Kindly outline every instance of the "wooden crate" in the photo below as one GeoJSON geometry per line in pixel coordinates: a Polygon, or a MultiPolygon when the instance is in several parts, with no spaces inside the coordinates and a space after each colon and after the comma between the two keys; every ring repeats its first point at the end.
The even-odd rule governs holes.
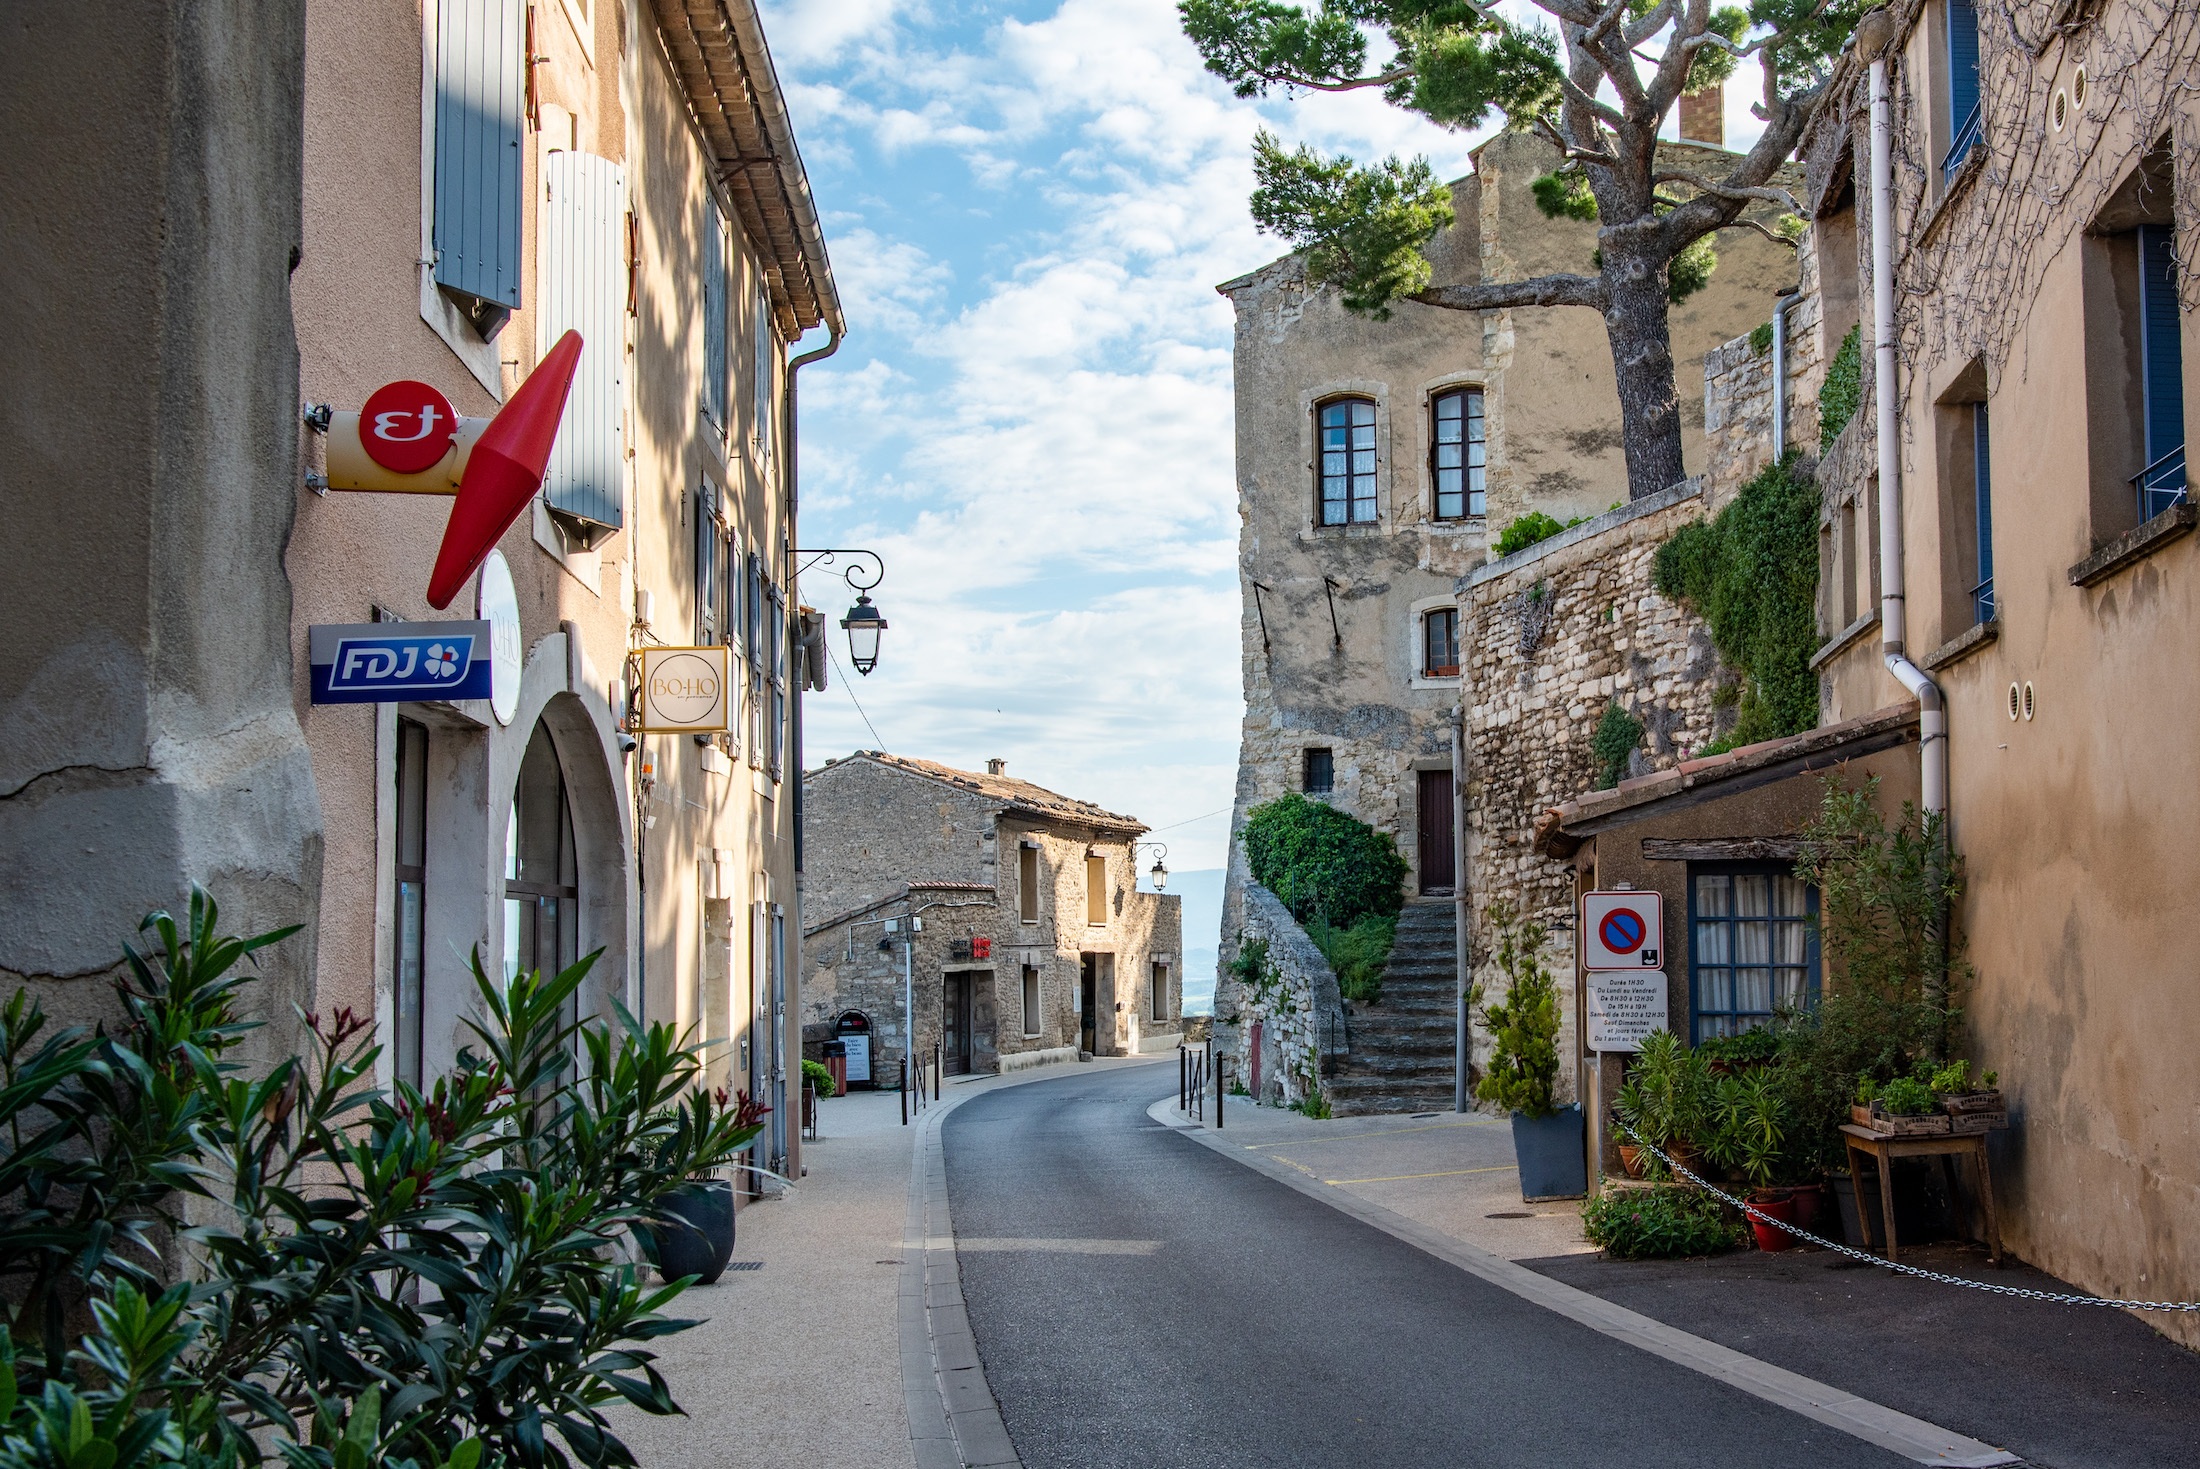
{"type": "Polygon", "coordinates": [[[1869,1108],[1852,1104],[1852,1117],[1855,1122],[1879,1134],[1896,1137],[1946,1135],[1952,1131],[1950,1117],[1944,1113],[1921,1116],[1895,1116],[1884,1112],[1875,1104],[1869,1108]]]}

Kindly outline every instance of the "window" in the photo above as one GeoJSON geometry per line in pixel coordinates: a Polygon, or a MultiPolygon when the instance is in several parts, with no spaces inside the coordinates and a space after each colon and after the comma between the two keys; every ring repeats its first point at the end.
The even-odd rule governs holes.
{"type": "Polygon", "coordinates": [[[2138,517],[2141,524],[2186,499],[2187,483],[2185,463],[2179,303],[2173,229],[2169,226],[2149,224],[2137,230],[2145,467],[2133,478],[2138,494],[2138,517]]]}
{"type": "Polygon", "coordinates": [[[1087,921],[1089,925],[1104,925],[1108,918],[1107,889],[1107,874],[1105,858],[1099,855],[1088,855],[1086,862],[1086,899],[1087,921]]]}
{"type": "Polygon", "coordinates": [[[435,282],[457,302],[483,340],[493,339],[521,302],[522,256],[522,129],[526,71],[522,42],[524,0],[442,0],[438,17],[435,65],[433,268],[435,282]]]}
{"type": "Polygon", "coordinates": [[[754,431],[760,451],[768,463],[772,454],[777,360],[778,352],[769,291],[759,290],[756,300],[753,350],[755,379],[754,431]]]}
{"type": "Polygon", "coordinates": [[[1034,966],[1026,965],[1022,967],[1021,984],[1021,1017],[1022,1035],[1033,1038],[1041,1033],[1040,981],[1039,972],[1034,966]]]}
{"type": "Polygon", "coordinates": [[[1733,1035],[1768,1024],[1778,1010],[1815,1004],[1818,990],[1818,954],[1812,919],[1817,907],[1816,891],[1777,864],[1690,864],[1690,936],[1689,965],[1695,1041],[1733,1035]]]}
{"type": "Polygon", "coordinates": [[[424,973],[425,843],[428,731],[423,724],[401,719],[397,726],[395,853],[394,871],[396,906],[395,959],[395,1039],[392,1047],[396,1078],[416,1088],[424,1085],[424,973]]]}
{"type": "Polygon", "coordinates": [[[1946,120],[1950,145],[1942,164],[1944,182],[1953,176],[1979,139],[1981,121],[1978,23],[1974,0],[1946,0],[1948,104],[1946,120]]]}
{"type": "Polygon", "coordinates": [[[770,620],[768,640],[770,684],[769,699],[770,732],[768,742],[767,771],[773,780],[779,779],[782,772],[787,721],[788,669],[787,604],[783,589],[773,586],[769,590],[767,613],[770,620]]]}
{"type": "MultiPolygon", "coordinates": [[[[504,973],[507,981],[523,971],[559,972],[578,958],[578,869],[573,824],[559,758],[546,726],[536,725],[523,758],[508,822],[505,861],[505,926],[504,973]]],[[[577,1016],[577,1006],[569,1002],[568,1010],[577,1016]]]]}
{"type": "Polygon", "coordinates": [[[742,627],[745,646],[748,650],[746,696],[749,706],[749,747],[751,767],[761,768],[764,756],[762,713],[767,649],[766,645],[765,582],[762,557],[753,551],[746,557],[742,595],[742,627]]]}
{"type": "Polygon", "coordinates": [[[1155,962],[1151,967],[1149,1017],[1155,1021],[1164,1021],[1170,1018],[1168,974],[1168,965],[1155,962]]]}
{"type": "Polygon", "coordinates": [[[1320,498],[1318,523],[1324,526],[1370,523],[1377,521],[1375,407],[1371,400],[1352,398],[1324,404],[1318,409],[1320,498]]]}
{"type": "Polygon", "coordinates": [[[712,429],[723,439],[727,425],[728,365],[727,317],[729,297],[727,223],[714,201],[706,198],[703,234],[702,295],[701,309],[705,363],[700,409],[712,429]]]}
{"type": "Polygon", "coordinates": [[[1444,392],[1433,399],[1431,459],[1435,491],[1435,519],[1452,520],[1485,514],[1486,433],[1483,390],[1476,388],[1444,392]]]}
{"type": "Polygon", "coordinates": [[[1435,678],[1458,677],[1459,671],[1458,613],[1456,608],[1438,608],[1424,612],[1422,620],[1422,649],[1421,672],[1424,677],[1435,678]]]}
{"type": "Polygon", "coordinates": [[[1977,579],[1972,592],[1973,611],[1976,622],[1983,623],[1994,620],[1996,611],[1993,582],[1993,559],[1991,505],[1991,475],[1987,404],[1975,403],[1970,406],[1975,516],[1975,552],[1974,567],[1977,579]]]}
{"type": "Polygon", "coordinates": [[[1020,846],[1018,872],[1020,918],[1023,922],[1036,923],[1040,916],[1040,895],[1039,890],[1040,874],[1039,849],[1028,843],[1020,846]]]}
{"type": "Polygon", "coordinates": [[[1333,751],[1328,748],[1308,748],[1303,752],[1302,791],[1311,794],[1330,793],[1334,787],[1334,764],[1333,751]]]}
{"type": "Polygon", "coordinates": [[[732,641],[731,630],[726,623],[724,593],[728,557],[724,533],[718,521],[716,489],[707,478],[700,483],[695,499],[695,563],[696,641],[707,646],[723,640],[732,641]]]}

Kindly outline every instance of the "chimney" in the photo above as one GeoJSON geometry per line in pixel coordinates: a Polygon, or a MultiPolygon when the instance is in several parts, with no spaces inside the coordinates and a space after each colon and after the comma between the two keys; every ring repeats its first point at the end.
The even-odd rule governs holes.
{"type": "Polygon", "coordinates": [[[989,776],[1001,776],[1005,774],[1006,764],[1005,759],[996,758],[986,760],[986,771],[989,776]]]}
{"type": "Polygon", "coordinates": [[[1697,93],[1683,95],[1679,102],[1678,137],[1682,141],[1724,148],[1723,105],[1723,86],[1715,84],[1697,93]]]}

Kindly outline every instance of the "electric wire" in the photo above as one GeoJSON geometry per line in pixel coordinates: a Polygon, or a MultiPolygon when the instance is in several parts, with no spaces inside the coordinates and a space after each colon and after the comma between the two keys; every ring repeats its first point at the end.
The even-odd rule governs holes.
{"type": "Polygon", "coordinates": [[[841,685],[871,734],[875,743],[874,747],[883,751],[886,747],[860,702],[855,695],[853,683],[841,665],[836,652],[828,639],[826,646],[835,671],[840,677],[841,685]]]}

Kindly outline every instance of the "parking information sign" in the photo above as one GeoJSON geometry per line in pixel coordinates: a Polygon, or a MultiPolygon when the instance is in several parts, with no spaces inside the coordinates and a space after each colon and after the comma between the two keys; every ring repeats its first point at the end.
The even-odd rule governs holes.
{"type": "Polygon", "coordinates": [[[1587,975],[1588,1049],[1599,1052],[1638,1052],[1643,1039],[1656,1030],[1668,1028],[1667,977],[1662,971],[1594,970],[1587,975]]]}
{"type": "Polygon", "coordinates": [[[491,625],[486,620],[315,625],[308,631],[312,704],[368,703],[428,700],[487,699],[492,691],[491,625]]]}
{"type": "Polygon", "coordinates": [[[1662,898],[1656,891],[1596,891],[1583,896],[1581,932],[1585,967],[1590,970],[1655,970],[1662,967],[1662,898]]]}

